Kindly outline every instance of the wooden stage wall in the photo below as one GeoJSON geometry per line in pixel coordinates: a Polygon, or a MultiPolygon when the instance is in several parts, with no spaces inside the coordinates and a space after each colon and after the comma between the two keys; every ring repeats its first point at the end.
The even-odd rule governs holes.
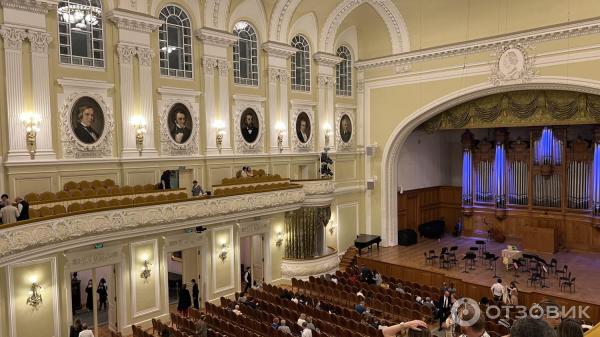
{"type": "Polygon", "coordinates": [[[463,235],[472,236],[487,237],[487,229],[494,228],[500,229],[504,235],[511,239],[521,239],[524,233],[523,228],[527,226],[550,228],[557,227],[559,248],[563,248],[584,251],[600,252],[600,228],[593,227],[594,218],[589,211],[544,208],[528,206],[517,206],[507,209],[502,219],[498,219],[494,206],[484,204],[474,205],[471,216],[463,216],[461,208],[461,187],[445,186],[438,186],[420,189],[409,190],[397,195],[398,215],[398,230],[407,229],[417,230],[419,225],[425,222],[444,218],[446,222],[446,232],[452,232],[457,221],[463,217],[463,235]]]}
{"type": "MultiPolygon", "coordinates": [[[[369,269],[374,269],[386,276],[430,286],[437,288],[441,287],[443,282],[453,282],[457,291],[458,297],[468,297],[478,301],[483,297],[491,298],[491,292],[490,287],[494,280],[490,277],[490,286],[485,286],[463,281],[464,280],[446,275],[442,272],[429,271],[375,260],[363,257],[358,257],[358,263],[366,265],[369,269]]],[[[569,308],[573,306],[589,306],[587,313],[591,318],[592,322],[600,322],[600,306],[594,304],[577,301],[535,292],[519,291],[519,303],[528,306],[538,303],[545,299],[553,299],[558,304],[569,308]]]]}
{"type": "Polygon", "coordinates": [[[409,190],[397,195],[398,225],[398,229],[413,229],[417,231],[419,225],[426,222],[443,218],[446,222],[446,232],[451,232],[461,215],[461,187],[445,186],[437,186],[428,188],[409,190]]]}

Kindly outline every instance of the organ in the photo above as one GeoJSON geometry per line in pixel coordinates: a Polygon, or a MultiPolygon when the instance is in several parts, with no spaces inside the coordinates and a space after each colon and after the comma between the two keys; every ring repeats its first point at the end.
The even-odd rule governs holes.
{"type": "Polygon", "coordinates": [[[461,137],[463,154],[462,179],[462,206],[465,217],[465,229],[474,233],[490,231],[491,227],[505,231],[508,236],[519,237],[523,234],[522,226],[554,227],[563,231],[568,231],[567,223],[572,220],[580,223],[587,223],[598,228],[600,221],[600,127],[587,125],[571,127],[559,126],[532,127],[527,130],[530,137],[511,137],[509,130],[505,128],[493,129],[493,139],[476,139],[471,131],[466,130],[461,137]]]}

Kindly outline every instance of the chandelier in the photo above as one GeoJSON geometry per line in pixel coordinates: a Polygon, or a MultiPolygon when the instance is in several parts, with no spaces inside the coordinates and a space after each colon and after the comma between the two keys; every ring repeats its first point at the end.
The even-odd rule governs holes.
{"type": "Polygon", "coordinates": [[[83,30],[90,26],[94,26],[98,25],[99,21],[98,17],[101,17],[101,9],[93,6],[84,5],[80,4],[74,4],[68,3],[63,6],[58,8],[58,13],[61,20],[67,23],[74,25],[73,30],[83,30]]]}

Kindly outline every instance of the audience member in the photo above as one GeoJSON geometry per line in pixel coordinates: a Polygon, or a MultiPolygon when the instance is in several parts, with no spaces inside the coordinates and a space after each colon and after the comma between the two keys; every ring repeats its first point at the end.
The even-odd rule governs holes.
{"type": "Polygon", "coordinates": [[[361,297],[364,299],[365,299],[365,295],[363,293],[363,289],[360,289],[356,294],[356,296],[361,297]]]}
{"type": "Polygon", "coordinates": [[[452,305],[451,303],[450,294],[448,290],[446,290],[443,294],[443,295],[440,299],[437,306],[437,313],[439,320],[439,329],[441,332],[442,328],[442,324],[450,314],[450,310],[452,305]]]}
{"type": "Polygon", "coordinates": [[[447,289],[451,295],[454,295],[456,293],[456,289],[453,282],[450,282],[449,287],[447,289]]]}
{"type": "Polygon", "coordinates": [[[241,303],[247,303],[247,296],[245,292],[242,292],[238,298],[238,300],[237,301],[241,303]]]}
{"type": "Polygon", "coordinates": [[[191,305],[191,298],[190,293],[187,289],[187,285],[184,283],[181,287],[179,294],[179,299],[178,303],[177,310],[182,316],[187,317],[189,312],[189,308],[191,305]]]}
{"type": "Polygon", "coordinates": [[[162,174],[160,178],[160,184],[159,188],[162,189],[171,189],[170,179],[171,173],[171,171],[170,170],[165,170],[162,174]]]}
{"type": "Polygon", "coordinates": [[[78,337],[94,337],[93,331],[88,328],[87,322],[84,321],[82,324],[82,329],[78,337]]]}
{"type": "Polygon", "coordinates": [[[78,319],[77,318],[75,322],[70,328],[70,330],[69,337],[79,337],[79,334],[82,330],[82,325],[80,320],[78,319]]]}
{"type": "Polygon", "coordinates": [[[312,337],[312,330],[307,327],[307,323],[308,322],[304,321],[301,326],[302,326],[303,330],[302,329],[301,337],[312,337]]]}
{"type": "Polygon", "coordinates": [[[207,337],[208,331],[208,326],[204,319],[206,318],[202,315],[195,323],[195,337],[207,337]]]}
{"type": "Polygon", "coordinates": [[[193,279],[191,280],[192,284],[192,294],[193,306],[195,309],[199,309],[199,289],[198,284],[197,284],[195,279],[193,279]]]}
{"type": "Polygon", "coordinates": [[[557,332],[558,337],[583,337],[584,334],[581,323],[576,320],[571,318],[566,319],[562,320],[558,327],[557,332]]]}
{"type": "Polygon", "coordinates": [[[373,279],[374,283],[378,286],[382,286],[381,285],[383,281],[381,274],[375,270],[373,272],[373,279]]]}
{"type": "Polygon", "coordinates": [[[4,195],[2,198],[4,202],[4,208],[3,206],[0,210],[0,214],[2,218],[2,223],[5,224],[9,224],[17,222],[17,220],[20,214],[19,215],[19,210],[13,205],[12,204],[8,198],[4,201],[4,195]]]}
{"type": "Polygon", "coordinates": [[[199,185],[197,180],[194,180],[193,183],[192,190],[191,188],[192,196],[197,196],[204,195],[205,193],[200,185],[199,185]]]}
{"type": "Polygon", "coordinates": [[[108,294],[107,284],[105,279],[101,278],[100,280],[96,291],[98,295],[98,299],[99,303],[98,309],[99,311],[103,309],[104,307],[104,310],[107,310],[108,294]]]}
{"type": "Polygon", "coordinates": [[[252,282],[251,268],[250,267],[246,267],[246,270],[243,277],[245,284],[244,292],[247,292],[249,288],[250,289],[252,282]]]}
{"type": "Polygon", "coordinates": [[[311,316],[307,316],[306,320],[307,324],[307,327],[312,330],[316,331],[317,330],[313,322],[313,318],[311,316]]]}
{"type": "Polygon", "coordinates": [[[393,337],[403,331],[410,330],[425,330],[429,328],[426,323],[422,321],[418,320],[414,320],[408,322],[397,324],[393,326],[383,328],[382,331],[384,337],[393,337]]]}
{"type": "Polygon", "coordinates": [[[286,324],[286,321],[282,319],[280,322],[280,327],[279,325],[278,330],[283,332],[284,333],[289,334],[291,335],[292,333],[290,329],[286,324]]]}
{"type": "Polygon", "coordinates": [[[19,216],[17,217],[17,221],[21,221],[29,219],[29,203],[21,197],[18,197],[14,200],[17,204],[17,208],[19,212],[19,216]]]}
{"type": "Polygon", "coordinates": [[[302,327],[305,322],[306,324],[306,315],[303,313],[301,313],[300,316],[297,321],[297,324],[302,327]]]}
{"type": "Polygon", "coordinates": [[[561,307],[555,302],[551,300],[547,299],[541,302],[536,306],[532,306],[531,310],[533,317],[539,317],[543,314],[542,318],[551,328],[556,330],[560,324],[562,319],[561,314],[561,307]]]}
{"type": "Polygon", "coordinates": [[[239,305],[235,305],[234,309],[232,311],[236,316],[240,316],[242,315],[242,311],[241,313],[239,305]]]}
{"type": "Polygon", "coordinates": [[[464,308],[460,316],[461,321],[466,322],[475,321],[471,325],[463,324],[460,325],[460,329],[462,334],[461,337],[490,337],[489,335],[485,330],[486,323],[485,314],[477,313],[478,317],[475,320],[476,311],[472,309],[464,308]]]}
{"type": "Polygon", "coordinates": [[[8,204],[8,200],[9,198],[7,194],[2,194],[0,198],[0,208],[4,207],[5,206],[8,204]]]}
{"type": "Polygon", "coordinates": [[[509,304],[514,305],[518,305],[518,290],[514,281],[512,282],[511,282],[509,288],[508,286],[508,290],[509,304]]]}
{"type": "Polygon", "coordinates": [[[273,321],[271,325],[272,329],[277,330],[278,330],[279,326],[280,326],[279,322],[279,318],[275,317],[274,319],[273,317],[273,321]]]}
{"type": "Polygon", "coordinates": [[[533,336],[538,337],[555,337],[557,336],[555,332],[548,323],[541,319],[537,319],[530,317],[526,317],[516,321],[512,327],[510,331],[510,337],[529,337],[533,336]]]}
{"type": "Polygon", "coordinates": [[[359,314],[363,314],[366,310],[365,303],[366,302],[362,301],[360,303],[355,306],[355,309],[359,314]]]}
{"type": "Polygon", "coordinates": [[[403,287],[402,283],[398,283],[395,289],[395,290],[401,294],[404,294],[405,292],[403,288],[403,287]]]}

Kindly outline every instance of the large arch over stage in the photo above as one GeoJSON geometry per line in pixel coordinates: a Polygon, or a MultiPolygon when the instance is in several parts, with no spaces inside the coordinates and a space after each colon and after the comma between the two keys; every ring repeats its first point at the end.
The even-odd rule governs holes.
{"type": "Polygon", "coordinates": [[[381,219],[381,233],[383,244],[387,246],[397,245],[397,232],[398,228],[397,211],[397,164],[400,151],[408,136],[421,124],[440,113],[457,105],[488,95],[517,90],[565,90],[600,95],[600,82],[587,79],[563,77],[540,76],[528,83],[524,83],[496,86],[488,82],[479,84],[456,91],[431,102],[413,113],[395,128],[383,149],[381,171],[381,204],[382,208],[381,219]]]}

